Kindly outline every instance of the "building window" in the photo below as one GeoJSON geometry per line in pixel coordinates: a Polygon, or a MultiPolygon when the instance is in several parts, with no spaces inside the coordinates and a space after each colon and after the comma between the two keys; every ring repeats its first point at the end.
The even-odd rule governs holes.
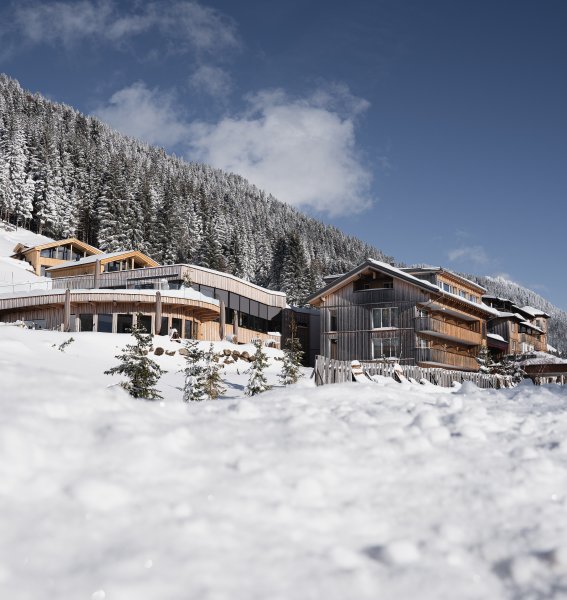
{"type": "Polygon", "coordinates": [[[389,307],[387,308],[376,308],[372,310],[373,329],[384,328],[397,327],[397,321],[398,311],[397,307],[389,307]]]}
{"type": "Polygon", "coordinates": [[[190,339],[192,338],[192,321],[190,320],[185,320],[185,338],[190,339]]]}
{"type": "Polygon", "coordinates": [[[80,327],[80,331],[93,331],[94,320],[93,319],[93,314],[88,313],[79,314],[80,327]]]}
{"type": "Polygon", "coordinates": [[[400,354],[400,338],[373,338],[372,342],[373,346],[373,359],[390,358],[398,358],[400,354]]]}
{"type": "Polygon", "coordinates": [[[112,333],[112,314],[98,314],[98,332],[105,332],[112,333]]]}
{"type": "Polygon", "coordinates": [[[137,319],[137,326],[140,328],[144,328],[146,333],[151,333],[152,331],[152,317],[149,315],[142,315],[138,314],[137,319]]]}
{"type": "Polygon", "coordinates": [[[117,333],[131,333],[133,321],[132,314],[117,314],[117,333]]]}
{"type": "Polygon", "coordinates": [[[329,331],[337,331],[337,311],[334,309],[330,309],[329,312],[329,317],[330,321],[329,326],[329,331]]]}
{"type": "Polygon", "coordinates": [[[443,292],[444,291],[451,293],[453,292],[453,290],[452,286],[447,283],[443,282],[442,285],[443,292]]]}

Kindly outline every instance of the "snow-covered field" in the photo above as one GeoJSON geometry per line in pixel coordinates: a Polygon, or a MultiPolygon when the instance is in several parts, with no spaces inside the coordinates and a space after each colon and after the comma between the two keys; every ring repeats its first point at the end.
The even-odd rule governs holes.
{"type": "MultiPolygon", "coordinates": [[[[57,347],[72,334],[0,326],[0,599],[21,600],[320,600],[440,600],[471,600],[567,598],[567,391],[556,386],[488,392],[471,387],[448,389],[397,384],[390,380],[315,388],[308,378],[290,388],[277,387],[278,351],[269,350],[271,391],[251,399],[244,396],[247,362],[225,366],[226,393],[216,402],[184,404],[181,397],[183,359],[177,355],[154,358],[168,372],[159,383],[164,402],[132,400],[118,384],[119,378],[103,375],[130,336],[99,333],[72,333],[75,340],[61,353],[57,347]]],[[[40,282],[24,263],[8,258],[17,242],[36,244],[46,240],[23,230],[13,231],[0,223],[0,285],[40,282]]],[[[154,346],[179,349],[178,343],[156,337],[154,346]]]]}
{"type": "MultiPolygon", "coordinates": [[[[244,363],[226,366],[227,394],[216,402],[184,404],[181,400],[180,356],[156,358],[168,372],[160,382],[164,402],[133,400],[103,371],[115,363],[113,356],[129,339],[124,335],[79,333],[64,353],[56,348],[69,334],[0,327],[0,598],[15,600],[59,599],[164,600],[211,599],[445,599],[566,598],[567,590],[567,395],[561,387],[524,387],[491,393],[471,387],[449,390],[388,382],[315,387],[308,379],[289,389],[278,388],[254,398],[243,397],[244,363]]],[[[273,383],[279,366],[273,359],[269,374],[273,383]]]]}

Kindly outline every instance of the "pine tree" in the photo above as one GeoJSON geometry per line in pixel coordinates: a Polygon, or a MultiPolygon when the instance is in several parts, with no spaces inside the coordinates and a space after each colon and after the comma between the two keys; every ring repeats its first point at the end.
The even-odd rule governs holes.
{"type": "Polygon", "coordinates": [[[480,349],[478,355],[476,359],[479,365],[480,365],[479,370],[483,373],[489,374],[493,372],[493,368],[494,362],[487,346],[483,344],[480,349]]]}
{"type": "Polygon", "coordinates": [[[492,369],[492,373],[501,375],[507,379],[514,386],[520,383],[525,378],[526,374],[513,355],[505,356],[499,363],[493,365],[492,369]]]}
{"type": "Polygon", "coordinates": [[[115,356],[121,363],[103,373],[110,375],[119,374],[127,376],[128,380],[120,383],[123,388],[127,390],[129,394],[135,398],[141,398],[149,400],[154,400],[163,398],[155,386],[164,371],[151,359],[147,356],[152,344],[152,335],[147,333],[144,327],[138,326],[133,326],[131,331],[136,343],[126,345],[121,354],[115,356]]]}
{"type": "Polygon", "coordinates": [[[249,375],[249,380],[244,393],[249,396],[253,396],[264,392],[272,388],[268,384],[264,371],[268,365],[268,358],[263,349],[263,345],[261,340],[257,340],[254,344],[256,348],[252,365],[248,371],[249,375]]]}
{"type": "Polygon", "coordinates": [[[215,400],[227,390],[222,384],[222,379],[220,374],[222,367],[219,361],[219,356],[214,351],[214,345],[211,343],[208,351],[204,355],[205,364],[204,375],[204,391],[209,400],[215,400]]]}
{"type": "Polygon", "coordinates": [[[185,377],[185,381],[183,391],[183,399],[185,402],[194,401],[202,401],[207,399],[207,394],[205,390],[205,367],[203,363],[205,352],[199,348],[199,344],[197,340],[186,340],[185,345],[187,352],[184,356],[185,362],[185,367],[183,370],[185,377]]]}
{"type": "Polygon", "coordinates": [[[302,360],[304,353],[302,349],[300,341],[297,336],[297,325],[295,319],[292,319],[291,326],[291,336],[287,341],[284,351],[284,355],[282,359],[283,364],[279,377],[281,384],[285,386],[296,383],[303,375],[301,368],[302,360]]]}

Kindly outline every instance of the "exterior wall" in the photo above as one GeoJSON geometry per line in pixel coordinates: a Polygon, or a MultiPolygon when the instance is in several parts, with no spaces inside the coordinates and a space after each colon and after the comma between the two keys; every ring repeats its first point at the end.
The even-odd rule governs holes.
{"type": "MultiPolygon", "coordinates": [[[[132,251],[119,255],[100,259],[101,273],[108,272],[108,264],[116,262],[125,262],[127,266],[116,273],[156,266],[157,263],[137,251],[132,251]]],[[[72,265],[50,272],[52,278],[55,279],[80,276],[81,275],[90,275],[94,276],[96,269],[96,262],[84,264],[72,265]]],[[[67,261],[60,261],[56,264],[60,264],[67,261]]]]}
{"type": "MultiPolygon", "coordinates": [[[[458,369],[476,371],[479,367],[476,359],[480,346],[486,338],[486,320],[481,309],[447,297],[439,293],[429,292],[415,285],[393,277],[393,288],[355,290],[356,283],[352,282],[327,295],[321,306],[321,349],[322,355],[339,360],[381,360],[382,356],[376,356],[376,350],[387,348],[387,352],[403,364],[417,364],[421,366],[444,366],[458,369]],[[373,327],[373,309],[395,308],[393,326],[378,328],[373,327]],[[392,350],[393,345],[398,351],[392,350]]],[[[474,293],[480,298],[479,292],[473,289],[474,293]]]]}
{"type": "Polygon", "coordinates": [[[416,342],[414,325],[415,307],[418,302],[428,302],[429,296],[419,288],[396,278],[391,289],[386,288],[355,291],[352,283],[347,285],[327,296],[325,301],[321,306],[321,350],[323,355],[342,360],[373,360],[372,343],[373,338],[393,339],[397,337],[400,341],[400,361],[414,363],[416,342]],[[398,308],[397,326],[393,328],[375,329],[372,322],[372,308],[398,308]],[[336,332],[331,327],[331,319],[336,317],[336,332]]]}
{"type": "MultiPolygon", "coordinates": [[[[152,316],[152,334],[156,331],[155,319],[157,307],[156,295],[121,294],[93,293],[70,293],[70,313],[77,316],[81,314],[94,315],[96,328],[96,316],[103,314],[113,315],[113,331],[116,331],[116,315],[122,314],[131,315],[142,314],[152,316]]],[[[64,312],[65,292],[59,293],[6,298],[0,299],[0,321],[7,322],[23,321],[36,322],[45,322],[46,329],[61,329],[64,323],[64,312]]],[[[192,321],[198,324],[198,331],[202,331],[202,324],[218,318],[219,308],[212,304],[187,299],[162,296],[161,315],[168,319],[168,329],[172,327],[172,319],[181,319],[181,335],[184,330],[186,321],[192,321]]],[[[76,324],[71,321],[69,330],[76,331],[76,324]]],[[[217,324],[217,340],[218,338],[218,322],[217,324]]]]}
{"type": "Polygon", "coordinates": [[[25,260],[32,265],[36,275],[41,275],[41,267],[47,268],[59,265],[70,259],[63,259],[44,257],[41,256],[41,251],[45,249],[58,248],[69,248],[71,252],[78,252],[84,257],[93,255],[99,252],[98,249],[83,246],[78,243],[73,243],[73,241],[63,241],[52,244],[39,246],[26,251],[23,255],[25,260]]]}

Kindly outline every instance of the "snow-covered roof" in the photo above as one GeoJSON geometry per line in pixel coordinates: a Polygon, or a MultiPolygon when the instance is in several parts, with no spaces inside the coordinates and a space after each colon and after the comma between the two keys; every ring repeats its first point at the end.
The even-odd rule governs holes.
{"type": "Polygon", "coordinates": [[[414,276],[400,268],[395,267],[387,263],[370,258],[368,258],[367,262],[377,266],[383,270],[392,274],[402,279],[409,280],[413,282],[421,287],[426,287],[430,289],[435,291],[439,290],[438,286],[434,285],[429,282],[414,276]]]}
{"type": "Polygon", "coordinates": [[[490,333],[489,334],[488,332],[487,337],[489,337],[492,339],[504,342],[508,342],[503,337],[498,334],[490,333]]]}
{"type": "Polygon", "coordinates": [[[525,317],[519,314],[520,313],[515,313],[503,311],[499,311],[498,315],[497,316],[501,318],[510,318],[508,319],[514,318],[520,321],[525,321],[525,317]]]}
{"type": "Polygon", "coordinates": [[[544,331],[540,328],[527,321],[522,321],[520,324],[527,327],[532,329],[541,333],[544,333],[544,331]]]}
{"type": "Polygon", "coordinates": [[[549,317],[549,315],[543,311],[528,305],[527,306],[521,307],[521,310],[529,314],[533,317],[543,316],[548,317],[549,317]]]}
{"type": "Polygon", "coordinates": [[[567,360],[558,357],[553,355],[546,352],[538,351],[534,351],[529,353],[526,357],[518,361],[520,365],[527,366],[525,365],[552,364],[567,364],[567,360]]]}

